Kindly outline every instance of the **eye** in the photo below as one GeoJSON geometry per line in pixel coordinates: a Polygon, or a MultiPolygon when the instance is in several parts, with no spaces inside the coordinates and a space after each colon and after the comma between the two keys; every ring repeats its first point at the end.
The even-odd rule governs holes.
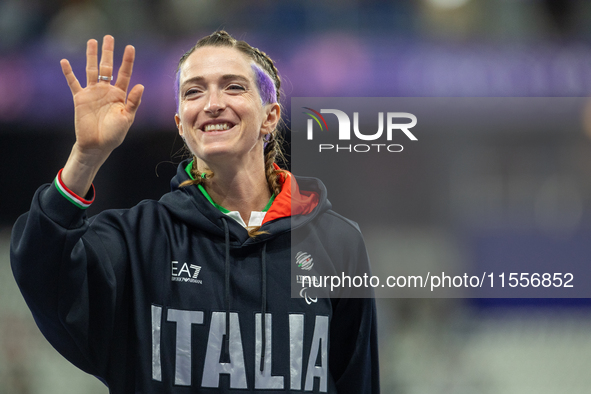
{"type": "Polygon", "coordinates": [[[246,91],[246,88],[244,86],[237,84],[231,84],[226,88],[229,90],[242,91],[246,91]]]}
{"type": "Polygon", "coordinates": [[[186,97],[193,96],[201,92],[201,90],[196,88],[191,88],[184,92],[183,98],[184,97],[186,97]]]}

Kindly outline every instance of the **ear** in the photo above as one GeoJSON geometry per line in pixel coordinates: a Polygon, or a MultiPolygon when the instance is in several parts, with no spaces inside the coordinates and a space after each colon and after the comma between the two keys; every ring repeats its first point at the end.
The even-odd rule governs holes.
{"type": "Polygon", "coordinates": [[[269,134],[273,132],[278,124],[281,117],[281,109],[278,103],[266,104],[265,109],[266,113],[266,117],[261,127],[261,134],[269,134]]]}
{"type": "Polygon", "coordinates": [[[175,122],[180,136],[183,137],[183,133],[182,124],[180,118],[178,114],[175,114],[175,122]]]}

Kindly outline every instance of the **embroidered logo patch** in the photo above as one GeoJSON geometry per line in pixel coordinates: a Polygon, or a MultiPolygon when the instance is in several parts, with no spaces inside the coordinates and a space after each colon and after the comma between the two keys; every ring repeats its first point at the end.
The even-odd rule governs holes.
{"type": "Polygon", "coordinates": [[[303,252],[301,251],[296,254],[295,258],[297,266],[304,270],[311,270],[314,264],[313,259],[309,253],[303,252]]]}
{"type": "MultiPolygon", "coordinates": [[[[314,265],[312,256],[306,252],[301,251],[295,254],[295,262],[298,267],[306,271],[310,271],[314,265]]],[[[317,302],[317,298],[310,297],[307,293],[308,287],[302,287],[299,293],[300,297],[304,298],[308,305],[317,302]]],[[[303,275],[297,275],[296,278],[297,283],[303,286],[303,275]]]]}

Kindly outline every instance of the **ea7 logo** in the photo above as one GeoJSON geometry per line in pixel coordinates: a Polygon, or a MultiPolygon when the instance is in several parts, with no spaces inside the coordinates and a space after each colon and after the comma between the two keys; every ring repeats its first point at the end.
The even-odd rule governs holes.
{"type": "MultiPolygon", "coordinates": [[[[314,132],[313,133],[314,120],[318,124],[321,130],[323,130],[323,123],[328,132],[328,126],[322,114],[332,114],[336,115],[339,124],[338,135],[339,140],[351,140],[351,122],[349,117],[345,112],[335,109],[322,109],[318,112],[311,108],[305,107],[304,108],[314,113],[303,112],[311,117],[307,122],[307,139],[312,141],[314,132]]],[[[388,141],[392,141],[393,131],[398,130],[402,131],[410,140],[416,141],[417,139],[409,130],[417,124],[417,120],[416,116],[410,113],[402,112],[388,112],[386,116],[387,121],[386,126],[386,136],[388,141]],[[395,123],[394,119],[408,119],[411,123],[395,123]]],[[[358,139],[366,141],[373,141],[378,139],[382,136],[384,129],[384,112],[378,112],[378,131],[372,134],[362,134],[359,128],[359,112],[353,112],[353,132],[358,139]]]]}
{"type": "Polygon", "coordinates": [[[200,272],[202,267],[196,265],[184,263],[181,266],[178,261],[171,261],[171,267],[172,281],[185,282],[193,283],[202,284],[202,280],[197,278],[200,272]]]}

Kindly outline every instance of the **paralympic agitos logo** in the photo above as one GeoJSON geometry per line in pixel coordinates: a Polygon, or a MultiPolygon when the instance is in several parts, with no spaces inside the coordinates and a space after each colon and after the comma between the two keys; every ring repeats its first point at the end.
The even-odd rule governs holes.
{"type": "MultiPolygon", "coordinates": [[[[384,112],[378,112],[378,131],[372,134],[364,134],[359,129],[359,112],[353,112],[353,133],[356,138],[363,141],[376,141],[372,143],[348,144],[333,144],[323,143],[319,144],[319,152],[330,151],[340,152],[344,151],[349,152],[368,152],[372,151],[381,152],[401,152],[403,148],[402,144],[379,143],[376,140],[380,139],[384,133],[384,112]]],[[[338,141],[351,141],[352,137],[351,132],[351,122],[349,117],[345,112],[335,109],[320,109],[320,112],[308,107],[302,107],[311,112],[302,112],[311,117],[307,122],[307,140],[314,140],[314,120],[321,132],[328,131],[328,126],[326,121],[322,114],[332,114],[336,115],[338,122],[338,141]]],[[[385,117],[386,119],[386,141],[391,142],[395,131],[401,131],[412,141],[417,141],[415,135],[409,130],[417,124],[417,120],[416,116],[410,113],[402,112],[388,112],[385,117]],[[411,123],[394,123],[401,119],[408,119],[411,123]]]]}

